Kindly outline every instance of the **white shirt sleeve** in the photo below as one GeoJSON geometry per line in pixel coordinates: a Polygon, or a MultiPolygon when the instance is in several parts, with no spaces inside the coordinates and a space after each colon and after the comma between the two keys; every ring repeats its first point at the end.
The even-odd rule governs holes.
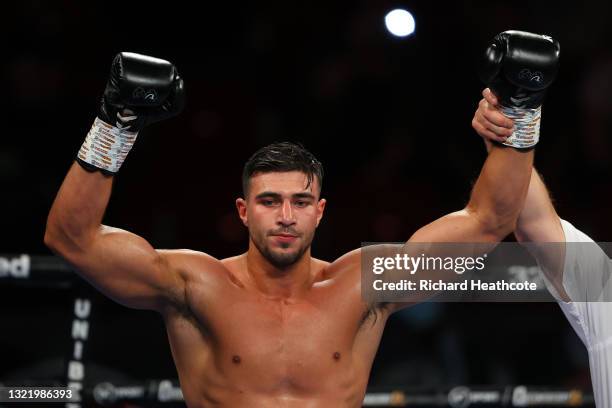
{"type": "MultiPolygon", "coordinates": [[[[612,290],[612,280],[610,276],[612,269],[612,261],[606,254],[592,239],[565,220],[561,220],[566,242],[566,253],[563,277],[563,287],[572,301],[566,302],[562,300],[553,292],[563,312],[578,335],[582,340],[587,348],[596,404],[597,408],[612,408],[612,303],[610,297],[612,290]]],[[[550,291],[552,285],[547,285],[550,291]]]]}

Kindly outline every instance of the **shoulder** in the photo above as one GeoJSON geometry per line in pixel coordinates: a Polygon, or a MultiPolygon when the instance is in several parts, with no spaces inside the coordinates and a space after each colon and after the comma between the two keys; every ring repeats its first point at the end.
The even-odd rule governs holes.
{"type": "Polygon", "coordinates": [[[203,252],[187,249],[158,249],[157,251],[161,258],[170,266],[179,267],[196,264],[208,264],[212,265],[217,264],[221,264],[219,260],[208,254],[203,252]]]}
{"type": "Polygon", "coordinates": [[[192,317],[196,298],[199,305],[203,302],[213,302],[229,294],[232,290],[242,286],[240,281],[232,274],[232,268],[225,264],[225,260],[220,260],[206,253],[198,251],[185,249],[177,249],[173,250],[157,250],[166,272],[172,275],[177,281],[176,290],[172,293],[167,306],[163,309],[166,316],[188,316],[192,317]]]}
{"type": "Polygon", "coordinates": [[[222,261],[204,252],[187,249],[175,249],[171,250],[157,250],[162,261],[168,270],[175,273],[186,282],[195,282],[205,280],[223,279],[229,277],[230,273],[228,269],[222,261]]]}
{"type": "Polygon", "coordinates": [[[362,265],[363,263],[367,264],[371,261],[373,257],[378,257],[386,255],[390,256],[396,254],[398,250],[398,244],[376,244],[353,250],[343,255],[334,261],[327,264],[326,273],[329,278],[340,278],[349,275],[353,275],[360,276],[362,265]]]}
{"type": "Polygon", "coordinates": [[[332,262],[325,262],[321,261],[322,271],[321,276],[323,280],[341,281],[359,279],[360,268],[361,264],[361,248],[358,248],[343,255],[332,262]]]}
{"type": "Polygon", "coordinates": [[[330,267],[339,268],[351,267],[355,266],[359,267],[361,260],[361,255],[362,251],[361,247],[351,251],[343,255],[331,263],[330,262],[330,267]]]}
{"type": "MultiPolygon", "coordinates": [[[[405,250],[405,244],[372,244],[351,251],[343,255],[328,265],[329,272],[334,275],[343,274],[350,271],[356,271],[358,274],[361,270],[362,264],[367,264],[371,262],[374,257],[395,256],[400,251],[405,250]]],[[[412,243],[411,248],[415,248],[418,246],[419,250],[421,244],[417,243],[412,243]]]]}
{"type": "Polygon", "coordinates": [[[396,246],[383,244],[377,244],[353,250],[343,255],[334,261],[326,265],[325,273],[328,281],[340,290],[346,295],[352,293],[364,309],[366,314],[362,317],[364,322],[369,316],[377,316],[381,313],[387,316],[397,308],[388,303],[383,303],[376,301],[365,299],[362,292],[362,285],[367,283],[371,278],[371,274],[364,275],[363,266],[367,265],[373,254],[382,254],[391,253],[396,246]]]}

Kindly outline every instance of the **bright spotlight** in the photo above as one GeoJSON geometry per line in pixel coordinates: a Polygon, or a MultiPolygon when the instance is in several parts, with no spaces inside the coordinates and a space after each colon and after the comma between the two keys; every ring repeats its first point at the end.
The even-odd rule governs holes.
{"type": "Polygon", "coordinates": [[[411,13],[406,10],[402,9],[395,9],[386,14],[385,19],[385,25],[388,31],[393,35],[399,37],[405,37],[411,35],[415,30],[415,20],[411,13]]]}

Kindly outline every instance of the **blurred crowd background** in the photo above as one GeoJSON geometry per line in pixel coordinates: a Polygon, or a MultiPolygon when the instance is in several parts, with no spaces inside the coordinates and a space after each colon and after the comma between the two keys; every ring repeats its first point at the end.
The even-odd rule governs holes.
{"type": "MultiPolygon", "coordinates": [[[[612,241],[611,187],[612,63],[612,3],[603,0],[579,2],[452,1],[216,2],[23,1],[3,5],[2,28],[5,45],[2,63],[3,93],[0,109],[4,117],[0,158],[0,253],[51,254],[42,242],[47,211],[95,116],[113,56],[120,51],[140,52],[174,61],[184,79],[188,98],[186,110],[178,117],[144,130],[115,182],[114,192],[104,223],[139,233],[158,248],[192,248],[222,258],[245,251],[248,237],[235,212],[234,199],[239,196],[242,165],[258,147],[279,140],[299,141],[325,164],[323,194],[328,200],[326,214],[313,243],[313,256],[331,261],[365,241],[404,241],[422,225],[464,206],[485,157],[484,145],[469,125],[483,88],[477,76],[478,62],[489,40],[500,31],[515,29],[549,34],[561,42],[561,72],[545,100],[536,164],[550,188],[560,215],[599,241],[612,241]],[[416,33],[403,39],[391,36],[384,27],[383,16],[395,7],[406,7],[416,17],[416,33]]],[[[423,304],[391,318],[372,372],[371,385],[429,386],[465,383],[490,384],[522,383],[589,387],[587,354],[555,304],[453,304],[423,304]]],[[[60,291],[0,288],[0,379],[35,375],[44,360],[48,371],[65,369],[57,364],[68,349],[71,300],[60,291]]],[[[132,311],[102,299],[96,313],[86,356],[110,376],[149,378],[176,377],[161,320],[153,313],[132,311]]]]}

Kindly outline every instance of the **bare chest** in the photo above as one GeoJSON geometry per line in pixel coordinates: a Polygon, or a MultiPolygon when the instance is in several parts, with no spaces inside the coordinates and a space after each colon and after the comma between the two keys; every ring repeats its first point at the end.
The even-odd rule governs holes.
{"type": "Polygon", "coordinates": [[[298,303],[290,304],[277,301],[273,302],[249,299],[247,300],[236,300],[220,306],[219,310],[211,315],[202,316],[209,323],[212,336],[223,354],[231,355],[231,363],[247,365],[251,363],[257,365],[273,363],[278,367],[297,368],[307,365],[309,361],[313,364],[313,356],[320,363],[337,364],[348,351],[359,328],[360,311],[340,306],[330,309],[326,303],[298,303]],[[236,362],[236,355],[240,361],[236,362]]]}
{"type": "Polygon", "coordinates": [[[357,377],[367,377],[372,356],[363,355],[371,348],[356,347],[358,338],[366,342],[375,342],[374,350],[379,339],[378,329],[368,321],[365,309],[358,299],[343,298],[329,299],[317,296],[298,302],[270,301],[254,296],[242,294],[242,296],[229,296],[217,299],[214,303],[193,301],[192,310],[196,318],[205,328],[205,333],[210,339],[211,355],[216,369],[225,377],[237,379],[248,388],[252,387],[258,390],[279,392],[300,390],[307,392],[320,391],[330,384],[337,386],[344,383],[347,388],[355,383],[357,377]]]}

